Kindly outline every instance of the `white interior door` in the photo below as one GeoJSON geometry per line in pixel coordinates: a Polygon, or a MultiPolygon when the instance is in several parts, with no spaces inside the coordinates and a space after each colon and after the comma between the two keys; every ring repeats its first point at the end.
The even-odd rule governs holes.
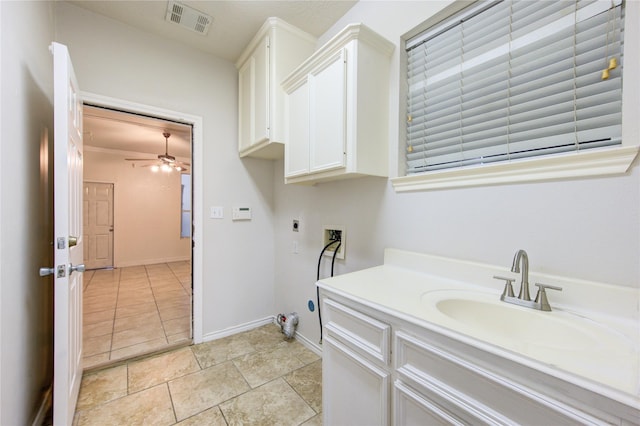
{"type": "Polygon", "coordinates": [[[82,147],[82,103],[78,86],[66,46],[53,42],[51,48],[54,58],[54,264],[54,362],[53,413],[55,425],[72,425],[82,374],[82,277],[83,266],[82,208],[83,158],[82,147]]]}
{"type": "Polygon", "coordinates": [[[84,243],[84,264],[87,269],[96,269],[109,267],[113,267],[113,193],[114,185],[110,183],[84,182],[83,199],[83,221],[84,243]]]}

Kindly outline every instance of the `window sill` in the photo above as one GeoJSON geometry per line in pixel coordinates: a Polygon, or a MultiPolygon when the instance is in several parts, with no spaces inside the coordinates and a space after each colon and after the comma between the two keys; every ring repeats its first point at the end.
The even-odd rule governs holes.
{"type": "Polygon", "coordinates": [[[571,178],[610,175],[623,174],[629,169],[639,150],[640,146],[629,146],[587,151],[544,157],[533,158],[508,162],[429,172],[417,175],[404,176],[391,179],[392,184],[396,192],[420,191],[526,182],[532,182],[571,178]]]}

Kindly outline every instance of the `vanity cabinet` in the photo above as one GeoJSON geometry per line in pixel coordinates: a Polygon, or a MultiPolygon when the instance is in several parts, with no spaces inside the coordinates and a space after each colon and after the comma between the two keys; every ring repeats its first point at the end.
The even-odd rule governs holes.
{"type": "Polygon", "coordinates": [[[361,313],[331,299],[324,299],[322,307],[325,319],[323,345],[323,422],[328,425],[350,424],[357,425],[389,425],[390,415],[388,404],[391,378],[389,367],[390,359],[390,326],[367,315],[361,313]],[[325,370],[325,363],[332,367],[325,370]]]}
{"type": "Polygon", "coordinates": [[[634,407],[609,398],[538,369],[529,363],[504,358],[473,344],[466,338],[453,338],[438,330],[404,315],[369,305],[342,293],[335,293],[321,282],[321,307],[325,317],[323,353],[323,408],[324,424],[379,425],[463,425],[467,424],[508,425],[516,424],[591,425],[611,424],[624,425],[638,424],[640,412],[634,407]]]}
{"type": "Polygon", "coordinates": [[[313,52],[317,41],[314,37],[277,18],[269,18],[254,37],[237,61],[239,98],[238,134],[240,157],[246,156],[271,159],[282,158],[285,128],[284,101],[285,94],[279,82],[313,52]]]}
{"type": "Polygon", "coordinates": [[[298,67],[283,81],[282,86],[286,93],[287,130],[285,136],[285,183],[313,183],[342,178],[367,175],[388,176],[388,95],[390,56],[395,46],[362,24],[353,24],[348,26],[298,67]]]}

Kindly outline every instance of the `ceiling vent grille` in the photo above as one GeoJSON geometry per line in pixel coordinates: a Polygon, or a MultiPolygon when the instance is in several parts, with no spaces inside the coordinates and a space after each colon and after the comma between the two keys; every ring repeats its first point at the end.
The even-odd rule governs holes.
{"type": "Polygon", "coordinates": [[[210,25],[213,21],[212,17],[190,7],[175,1],[170,0],[167,6],[167,10],[165,20],[179,25],[190,30],[198,33],[204,35],[208,33],[210,25]]]}

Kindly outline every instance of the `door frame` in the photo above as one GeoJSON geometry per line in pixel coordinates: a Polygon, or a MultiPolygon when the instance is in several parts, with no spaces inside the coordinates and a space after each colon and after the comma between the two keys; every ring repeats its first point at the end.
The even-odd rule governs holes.
{"type": "Polygon", "coordinates": [[[192,125],[192,162],[191,173],[193,198],[192,207],[193,234],[191,237],[193,246],[192,255],[192,298],[193,342],[197,344],[203,342],[203,235],[203,182],[203,117],[137,103],[122,99],[114,98],[87,92],[81,92],[83,101],[90,104],[119,110],[136,114],[142,114],[192,125]]]}

